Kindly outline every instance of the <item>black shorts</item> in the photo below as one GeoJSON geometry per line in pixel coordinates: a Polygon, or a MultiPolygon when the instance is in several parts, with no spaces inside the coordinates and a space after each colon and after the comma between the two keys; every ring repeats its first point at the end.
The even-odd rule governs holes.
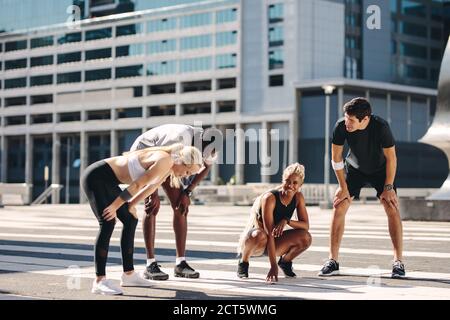
{"type": "MultiPolygon", "coordinates": [[[[355,197],[355,199],[359,199],[361,188],[369,186],[374,188],[377,192],[376,196],[379,198],[384,190],[384,188],[386,177],[386,170],[384,169],[369,175],[365,174],[358,170],[347,164],[346,165],[346,181],[350,195],[351,197],[355,197]]],[[[396,191],[395,181],[394,183],[394,190],[396,191]]]]}

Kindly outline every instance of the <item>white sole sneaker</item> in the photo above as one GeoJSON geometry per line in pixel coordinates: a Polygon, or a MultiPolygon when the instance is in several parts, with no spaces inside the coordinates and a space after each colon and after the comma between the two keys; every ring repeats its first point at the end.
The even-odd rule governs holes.
{"type": "Polygon", "coordinates": [[[340,274],[339,270],[335,270],[335,271],[330,272],[332,273],[324,274],[320,272],[319,271],[318,276],[323,277],[328,277],[336,275],[339,275],[340,274]]]}
{"type": "Polygon", "coordinates": [[[107,292],[97,289],[92,289],[91,292],[92,294],[109,295],[123,295],[123,292],[107,292]]]}
{"type": "Polygon", "coordinates": [[[128,281],[122,279],[120,283],[120,286],[123,287],[151,287],[152,283],[149,281],[144,279],[139,275],[136,274],[135,278],[128,281]]]}

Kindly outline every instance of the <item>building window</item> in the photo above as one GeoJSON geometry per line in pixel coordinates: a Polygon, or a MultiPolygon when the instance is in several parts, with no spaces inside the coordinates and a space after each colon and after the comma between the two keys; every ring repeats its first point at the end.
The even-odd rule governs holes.
{"type": "Polygon", "coordinates": [[[58,38],[57,42],[61,45],[68,43],[72,43],[81,42],[82,40],[82,34],[81,32],[78,32],[74,33],[68,33],[63,35],[58,38]]]}
{"type": "Polygon", "coordinates": [[[148,54],[156,54],[166,52],[175,51],[176,49],[176,41],[175,39],[172,39],[168,40],[164,40],[152,41],[148,43],[147,47],[148,54]]]}
{"type": "Polygon", "coordinates": [[[232,68],[236,68],[237,59],[237,55],[235,54],[222,54],[224,55],[220,55],[216,56],[216,69],[223,69],[232,68]]]}
{"type": "Polygon", "coordinates": [[[347,26],[352,27],[360,27],[362,24],[361,17],[359,13],[349,13],[351,14],[346,14],[345,21],[347,26]]]}
{"type": "Polygon", "coordinates": [[[19,78],[7,79],[3,80],[5,81],[5,89],[21,88],[26,87],[27,83],[27,81],[26,77],[22,77],[24,78],[19,78]]]}
{"type": "Polygon", "coordinates": [[[111,78],[111,69],[99,69],[95,70],[85,71],[85,81],[93,81],[109,79],[111,78]]]}
{"type": "Polygon", "coordinates": [[[270,87],[274,87],[283,86],[284,84],[284,79],[283,75],[272,75],[270,76],[269,77],[269,85],[270,87]]]}
{"type": "Polygon", "coordinates": [[[218,90],[227,89],[236,88],[236,78],[225,78],[221,79],[218,79],[217,82],[217,88],[218,90]]]}
{"type": "Polygon", "coordinates": [[[441,28],[433,28],[432,26],[431,31],[431,39],[439,41],[442,41],[443,37],[443,29],[441,28]]]}
{"type": "Polygon", "coordinates": [[[197,81],[185,82],[181,83],[181,92],[184,93],[190,92],[205,91],[210,91],[211,89],[211,80],[205,80],[203,81],[197,81]]]}
{"type": "Polygon", "coordinates": [[[147,32],[151,33],[152,32],[156,32],[170,30],[175,29],[177,26],[177,22],[176,18],[164,18],[166,19],[153,20],[148,22],[147,25],[147,32]]]}
{"type": "Polygon", "coordinates": [[[88,111],[87,114],[87,120],[110,120],[111,118],[111,111],[109,110],[95,110],[91,111],[88,111]]]}
{"type": "Polygon", "coordinates": [[[427,38],[428,35],[427,26],[403,21],[400,22],[401,30],[402,34],[419,37],[427,38]]]}
{"type": "Polygon", "coordinates": [[[176,84],[174,83],[170,83],[168,84],[164,84],[152,85],[148,86],[148,94],[150,95],[167,94],[171,94],[176,93],[176,84]]]}
{"type": "Polygon", "coordinates": [[[27,66],[27,60],[25,57],[24,59],[10,60],[6,60],[5,63],[5,70],[17,69],[26,68],[27,66]]]}
{"type": "Polygon", "coordinates": [[[216,47],[220,47],[229,45],[233,45],[236,44],[237,40],[237,31],[229,31],[225,32],[221,32],[216,34],[216,47]]]}
{"type": "Polygon", "coordinates": [[[426,80],[427,78],[427,70],[425,67],[410,65],[405,65],[405,76],[409,78],[421,79],[426,80]]]}
{"type": "Polygon", "coordinates": [[[49,85],[53,84],[53,75],[43,75],[39,76],[34,76],[30,77],[30,86],[38,86],[49,85]]]}
{"type": "Polygon", "coordinates": [[[57,56],[57,64],[61,64],[75,62],[81,61],[81,52],[69,52],[71,53],[67,53],[59,54],[57,56]]]}
{"type": "Polygon", "coordinates": [[[406,0],[402,0],[401,3],[401,13],[405,15],[410,15],[414,16],[425,17],[426,15],[426,6],[423,4],[413,1],[406,0]]]}
{"type": "Polygon", "coordinates": [[[46,104],[53,103],[53,95],[51,94],[46,94],[44,95],[35,95],[30,98],[31,105],[40,104],[46,104]]]}
{"type": "Polygon", "coordinates": [[[437,83],[439,79],[440,71],[440,70],[435,68],[431,68],[430,71],[430,80],[434,82],[432,83],[437,83]]]}
{"type": "Polygon", "coordinates": [[[361,46],[359,37],[349,36],[348,35],[345,39],[345,44],[347,49],[351,49],[360,50],[361,48],[361,46]]]}
{"type": "Polygon", "coordinates": [[[430,48],[430,56],[431,60],[440,61],[441,61],[442,57],[443,54],[441,50],[436,48],[430,48]]]}
{"type": "Polygon", "coordinates": [[[5,118],[7,127],[8,126],[13,125],[22,125],[26,124],[26,117],[24,116],[10,116],[5,118]]]}
{"type": "Polygon", "coordinates": [[[148,115],[149,117],[158,116],[172,116],[176,115],[176,106],[174,105],[163,105],[159,106],[152,106],[148,107],[148,115]]]}
{"type": "Polygon", "coordinates": [[[102,48],[104,49],[89,50],[85,52],[85,59],[86,61],[91,60],[104,59],[111,58],[112,51],[111,48],[102,48]]]}
{"type": "Polygon", "coordinates": [[[210,57],[199,57],[197,58],[185,59],[180,61],[180,71],[181,73],[192,72],[204,71],[211,70],[212,66],[212,58],[210,57]]]}
{"type": "Polygon", "coordinates": [[[117,87],[116,90],[116,98],[119,99],[127,99],[131,98],[142,97],[143,95],[143,87],[141,86],[135,86],[133,87],[117,87]]]}
{"type": "Polygon", "coordinates": [[[43,37],[31,39],[31,44],[30,42],[31,49],[36,48],[49,46],[53,46],[54,42],[54,40],[53,36],[45,36],[47,37],[43,37]]]}
{"type": "Polygon", "coordinates": [[[19,106],[26,105],[27,103],[27,101],[26,96],[20,96],[22,97],[17,97],[5,98],[5,107],[19,106]]]}
{"type": "Polygon", "coordinates": [[[279,4],[275,4],[269,5],[268,11],[268,15],[269,23],[275,23],[283,21],[283,17],[284,13],[283,14],[284,9],[283,7],[283,3],[277,3],[279,4]]]}
{"type": "Polygon", "coordinates": [[[124,108],[118,109],[116,110],[118,119],[129,118],[142,118],[142,108],[138,107],[139,108],[124,108]]]}
{"type": "Polygon", "coordinates": [[[408,43],[401,43],[401,54],[405,56],[416,58],[425,59],[427,59],[427,47],[419,45],[408,43]]]}
{"type": "Polygon", "coordinates": [[[197,13],[199,14],[194,14],[186,16],[182,16],[180,20],[180,27],[183,28],[197,27],[211,24],[212,20],[212,14],[210,13],[197,13]]]}
{"type": "Polygon", "coordinates": [[[136,56],[143,55],[144,53],[144,48],[143,44],[130,44],[132,45],[128,45],[116,47],[116,57],[136,56]]]}
{"type": "Polygon", "coordinates": [[[233,9],[227,9],[216,12],[216,24],[220,24],[229,22],[236,21],[237,19],[237,9],[235,8],[231,8],[233,9]]]}
{"type": "Polygon", "coordinates": [[[57,74],[57,82],[58,84],[69,83],[74,83],[81,82],[81,72],[70,72],[68,73],[63,73],[57,74]]]}
{"type": "Polygon", "coordinates": [[[85,36],[85,41],[97,40],[107,38],[111,38],[112,32],[112,28],[101,28],[103,29],[98,29],[94,30],[86,31],[85,36]]]}
{"type": "Polygon", "coordinates": [[[137,77],[142,76],[143,74],[143,65],[133,65],[135,66],[116,67],[115,72],[115,77],[116,79],[120,78],[137,77]]]}
{"type": "Polygon", "coordinates": [[[37,124],[48,123],[52,123],[53,121],[53,115],[51,114],[40,114],[36,115],[32,115],[31,118],[31,124],[37,124]]]}
{"type": "Polygon", "coordinates": [[[70,122],[79,121],[81,120],[81,116],[80,112],[70,112],[66,113],[61,113],[57,116],[59,116],[59,122],[70,122]]]}
{"type": "Polygon", "coordinates": [[[207,114],[211,113],[211,104],[212,103],[209,102],[205,103],[201,103],[185,104],[181,105],[183,115],[198,114],[207,114]]]}
{"type": "Polygon", "coordinates": [[[138,23],[139,24],[131,24],[127,25],[119,26],[116,27],[116,37],[118,37],[132,35],[138,34],[142,32],[142,24],[138,23]]]}
{"type": "Polygon", "coordinates": [[[390,0],[390,10],[392,14],[396,14],[398,10],[397,9],[397,0],[390,0]]]}
{"type": "Polygon", "coordinates": [[[205,35],[202,35],[186,37],[180,39],[180,50],[187,50],[201,48],[210,47],[212,44],[212,36],[209,34],[205,35]]]}
{"type": "Polygon", "coordinates": [[[48,65],[52,65],[54,60],[52,55],[48,55],[48,56],[35,57],[31,57],[30,60],[30,66],[32,67],[48,65]]]}
{"type": "Polygon", "coordinates": [[[177,64],[176,61],[160,61],[162,62],[157,62],[149,63],[147,66],[147,75],[152,76],[161,75],[174,74],[177,72],[176,68],[177,64]]]}
{"type": "Polygon", "coordinates": [[[27,48],[27,40],[20,40],[18,41],[5,42],[5,52],[28,49],[27,48]]]}
{"type": "Polygon", "coordinates": [[[276,26],[278,27],[273,27],[269,28],[269,45],[270,47],[279,46],[283,45],[284,41],[283,34],[283,27],[281,26],[276,26]]]}
{"type": "Polygon", "coordinates": [[[284,61],[283,54],[283,50],[279,49],[275,50],[269,51],[269,70],[280,69],[284,67],[284,61]]]}
{"type": "Polygon", "coordinates": [[[232,100],[233,101],[217,101],[217,110],[219,113],[230,112],[235,112],[236,110],[236,101],[232,100]]]}

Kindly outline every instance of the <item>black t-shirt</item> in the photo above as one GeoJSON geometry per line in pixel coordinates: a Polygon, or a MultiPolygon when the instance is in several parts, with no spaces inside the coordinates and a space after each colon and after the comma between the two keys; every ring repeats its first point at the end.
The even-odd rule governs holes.
{"type": "Polygon", "coordinates": [[[383,151],[383,148],[389,148],[395,145],[394,139],[388,123],[380,117],[372,115],[369,124],[366,129],[353,132],[347,132],[344,119],[340,119],[336,124],[333,133],[332,143],[336,145],[344,145],[346,140],[350,148],[346,159],[347,164],[360,171],[366,174],[371,174],[385,169],[386,161],[383,151]]]}

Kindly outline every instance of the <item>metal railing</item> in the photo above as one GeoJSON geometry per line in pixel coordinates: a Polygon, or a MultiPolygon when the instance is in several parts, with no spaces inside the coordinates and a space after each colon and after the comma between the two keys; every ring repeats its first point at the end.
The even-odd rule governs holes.
{"type": "Polygon", "coordinates": [[[63,185],[57,184],[51,184],[48,188],[35,199],[31,204],[32,205],[42,204],[49,197],[53,194],[60,191],[63,187],[63,185]]]}

